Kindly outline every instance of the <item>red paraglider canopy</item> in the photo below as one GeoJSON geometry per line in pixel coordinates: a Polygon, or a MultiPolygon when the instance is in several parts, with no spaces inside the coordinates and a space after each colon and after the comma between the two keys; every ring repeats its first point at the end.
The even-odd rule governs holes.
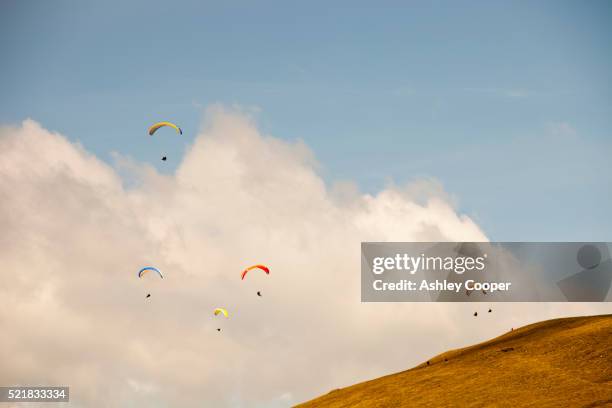
{"type": "Polygon", "coordinates": [[[244,280],[245,277],[248,272],[253,269],[260,269],[266,273],[266,274],[270,274],[270,272],[269,268],[264,265],[259,264],[248,267],[244,270],[241,275],[241,279],[244,280]]]}

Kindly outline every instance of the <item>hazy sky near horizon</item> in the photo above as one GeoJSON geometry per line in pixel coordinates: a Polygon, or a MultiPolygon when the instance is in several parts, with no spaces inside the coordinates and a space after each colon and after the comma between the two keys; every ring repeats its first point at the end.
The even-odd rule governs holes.
{"type": "Polygon", "coordinates": [[[612,39],[612,4],[603,1],[479,2],[389,2],[379,8],[364,2],[310,3],[259,2],[81,2],[5,1],[0,6],[0,48],[2,56],[0,124],[17,124],[28,117],[79,142],[95,155],[111,164],[113,151],[150,163],[166,174],[173,172],[198,131],[204,108],[216,103],[251,110],[263,132],[288,140],[301,139],[313,150],[320,164],[319,171],[328,185],[339,180],[355,181],[363,191],[376,192],[393,182],[400,185],[419,178],[436,178],[453,197],[460,209],[474,218],[493,240],[610,240],[612,197],[612,55],[608,50],[612,39]],[[168,119],[178,122],[186,132],[183,138],[151,142],[145,131],[150,122],[168,119]],[[169,156],[169,162],[160,162],[160,149],[169,156]]]}

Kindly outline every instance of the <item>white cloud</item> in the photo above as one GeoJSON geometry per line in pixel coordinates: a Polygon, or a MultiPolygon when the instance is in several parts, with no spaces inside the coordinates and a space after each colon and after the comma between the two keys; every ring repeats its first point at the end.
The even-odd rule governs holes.
{"type": "MultiPolygon", "coordinates": [[[[4,336],[0,336],[0,384],[70,384],[72,402],[85,406],[286,406],[343,385],[407,368],[438,352],[483,339],[518,324],[573,311],[570,306],[498,305],[499,312],[487,324],[471,318],[472,305],[416,304],[361,304],[359,297],[359,243],[364,240],[487,240],[475,222],[455,211],[438,184],[425,181],[403,188],[392,186],[374,196],[362,194],[350,183],[328,188],[318,174],[312,152],[301,142],[288,142],[260,134],[250,119],[242,114],[217,107],[209,110],[204,127],[173,176],[160,175],[152,167],[119,157],[119,170],[140,181],[128,189],[116,170],[58,134],[51,133],[29,119],[20,126],[0,128],[0,230],[0,257],[3,261],[0,312],[4,336]],[[255,273],[242,282],[238,275],[246,265],[264,261],[273,269],[270,277],[255,273]],[[137,268],[151,263],[164,270],[166,279],[136,279],[137,268]],[[226,321],[213,318],[212,309],[218,306],[227,307],[232,317],[226,321]]],[[[597,306],[581,306],[576,312],[595,311],[597,306]]]]}

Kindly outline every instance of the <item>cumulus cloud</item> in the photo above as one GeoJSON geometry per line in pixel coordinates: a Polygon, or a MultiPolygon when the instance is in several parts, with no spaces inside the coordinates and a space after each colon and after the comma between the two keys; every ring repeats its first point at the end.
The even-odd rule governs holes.
{"type": "Polygon", "coordinates": [[[486,241],[485,233],[468,217],[457,213],[437,182],[424,180],[410,186],[391,186],[375,195],[362,194],[350,181],[329,186],[317,175],[317,162],[305,144],[262,135],[248,115],[216,106],[208,111],[204,125],[173,176],[159,174],[150,166],[119,156],[113,168],[76,144],[30,120],[0,130],[0,258],[3,262],[0,290],[0,319],[4,334],[0,338],[0,384],[46,384],[71,386],[72,405],[108,407],[227,406],[288,406],[336,387],[407,368],[436,353],[489,337],[519,324],[564,313],[594,312],[598,306],[536,305],[500,305],[498,317],[484,324],[471,318],[472,305],[414,304],[360,304],[359,249],[360,241],[486,241]],[[271,266],[272,276],[254,273],[246,281],[238,280],[243,267],[260,261],[271,266]],[[165,271],[165,279],[136,279],[136,270],[150,263],[165,271]],[[232,318],[220,321],[212,315],[213,307],[227,307],[232,318]]]}

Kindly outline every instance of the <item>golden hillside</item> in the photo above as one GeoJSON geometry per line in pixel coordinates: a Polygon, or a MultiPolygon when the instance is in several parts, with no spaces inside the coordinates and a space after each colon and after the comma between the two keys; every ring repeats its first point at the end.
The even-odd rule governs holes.
{"type": "Polygon", "coordinates": [[[300,407],[481,407],[485,406],[510,407],[612,407],[612,315],[557,319],[533,324],[510,332],[489,341],[469,347],[443,353],[412,369],[334,391],[298,406],[300,407]]]}

